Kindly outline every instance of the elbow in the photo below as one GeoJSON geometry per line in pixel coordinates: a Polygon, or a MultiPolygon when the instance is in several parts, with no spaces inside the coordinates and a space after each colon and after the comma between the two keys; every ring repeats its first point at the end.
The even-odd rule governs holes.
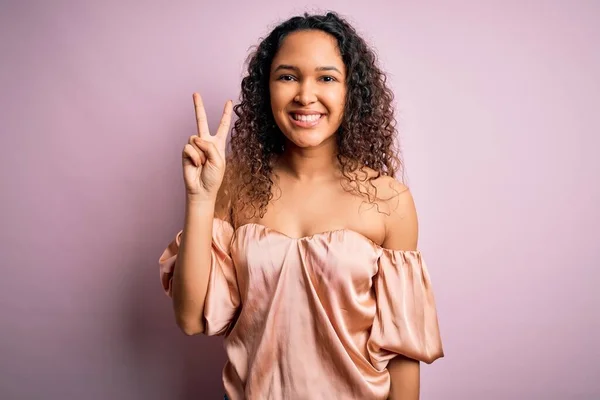
{"type": "Polygon", "coordinates": [[[204,323],[202,315],[202,311],[195,309],[195,307],[190,310],[190,307],[185,305],[174,292],[173,301],[175,321],[180,330],[187,336],[192,336],[202,334],[205,329],[204,323]]]}
{"type": "Polygon", "coordinates": [[[186,318],[178,316],[176,320],[177,325],[183,333],[187,336],[191,336],[198,335],[204,333],[204,327],[202,323],[197,319],[186,318]]]}
{"type": "Polygon", "coordinates": [[[178,323],[178,325],[181,331],[187,336],[193,336],[198,335],[204,333],[204,329],[198,324],[182,323],[178,323]]]}
{"type": "Polygon", "coordinates": [[[201,329],[192,328],[188,327],[180,327],[181,331],[187,336],[193,336],[198,335],[203,333],[203,330],[201,329]]]}

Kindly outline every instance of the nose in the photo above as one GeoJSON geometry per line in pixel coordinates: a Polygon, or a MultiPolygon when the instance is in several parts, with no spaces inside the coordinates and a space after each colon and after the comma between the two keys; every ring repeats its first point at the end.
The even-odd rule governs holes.
{"type": "Polygon", "coordinates": [[[299,87],[299,91],[293,100],[298,103],[303,105],[303,106],[311,104],[317,101],[317,97],[316,95],[315,88],[309,80],[305,80],[299,87]]]}

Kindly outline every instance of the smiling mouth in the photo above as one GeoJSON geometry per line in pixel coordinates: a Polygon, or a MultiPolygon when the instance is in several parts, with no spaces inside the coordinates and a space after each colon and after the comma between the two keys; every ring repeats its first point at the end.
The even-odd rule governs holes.
{"type": "Polygon", "coordinates": [[[323,118],[325,114],[305,114],[289,113],[290,120],[296,127],[303,128],[313,128],[317,126],[323,118]]]}
{"type": "Polygon", "coordinates": [[[296,121],[304,122],[308,122],[308,123],[317,121],[321,118],[323,114],[318,113],[316,114],[302,114],[290,113],[291,117],[296,121]]]}

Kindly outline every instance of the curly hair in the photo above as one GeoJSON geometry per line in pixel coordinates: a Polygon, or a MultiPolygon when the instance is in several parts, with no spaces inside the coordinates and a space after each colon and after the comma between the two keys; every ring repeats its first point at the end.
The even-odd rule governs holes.
{"type": "Polygon", "coordinates": [[[368,181],[375,193],[367,189],[368,202],[373,202],[377,192],[371,180],[383,175],[396,177],[402,166],[396,146],[396,132],[393,105],[393,93],[386,85],[386,76],[378,66],[375,54],[350,24],[333,11],[323,15],[310,15],[306,13],[289,19],[274,28],[268,36],[264,38],[249,57],[247,75],[242,79],[240,101],[234,108],[237,119],[232,130],[225,180],[229,199],[236,199],[230,202],[230,217],[235,224],[239,210],[250,208],[262,218],[272,197],[272,173],[275,161],[284,152],[285,138],[275,123],[270,103],[269,78],[272,61],[287,35],[300,30],[318,30],[328,33],[335,38],[347,71],[346,80],[347,91],[342,123],[336,133],[337,157],[343,176],[354,192],[365,194],[363,183],[368,181]],[[375,171],[377,176],[368,175],[365,166],[375,171]],[[356,171],[361,171],[364,178],[358,178],[356,171]]]}

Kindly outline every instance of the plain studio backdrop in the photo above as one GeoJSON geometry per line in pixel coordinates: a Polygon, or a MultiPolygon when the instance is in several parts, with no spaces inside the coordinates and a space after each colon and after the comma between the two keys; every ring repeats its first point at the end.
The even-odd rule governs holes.
{"type": "Polygon", "coordinates": [[[278,22],[302,11],[335,10],[347,17],[376,49],[394,91],[408,180],[420,214],[420,247],[426,256],[434,284],[446,357],[422,369],[422,398],[426,400],[600,399],[600,300],[600,180],[598,107],[600,103],[600,1],[323,1],[318,4],[278,1],[81,2],[5,1],[0,2],[0,264],[0,399],[176,399],[222,399],[221,371],[225,361],[221,338],[185,337],[175,325],[171,304],[160,288],[157,258],[182,225],[184,204],[180,151],[195,128],[192,91],[202,92],[212,128],[217,125],[226,99],[237,99],[248,51],[278,22]]]}

